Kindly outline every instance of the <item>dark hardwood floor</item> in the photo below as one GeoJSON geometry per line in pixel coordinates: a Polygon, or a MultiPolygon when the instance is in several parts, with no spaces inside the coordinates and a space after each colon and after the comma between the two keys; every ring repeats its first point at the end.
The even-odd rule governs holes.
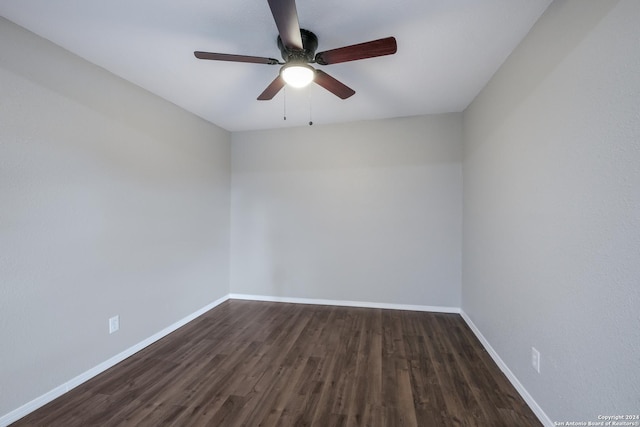
{"type": "Polygon", "coordinates": [[[388,310],[274,303],[230,300],[17,422],[14,426],[152,426],[165,425],[188,426],[472,426],[541,426],[539,422],[489,356],[459,315],[388,310]]]}

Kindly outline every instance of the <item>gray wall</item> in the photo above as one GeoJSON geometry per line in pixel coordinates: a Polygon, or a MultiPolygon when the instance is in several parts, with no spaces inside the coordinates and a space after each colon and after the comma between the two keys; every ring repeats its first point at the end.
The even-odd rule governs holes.
{"type": "Polygon", "coordinates": [[[0,241],[0,415],[5,414],[117,354],[228,293],[229,201],[230,134],[140,89],[0,18],[0,241]],[[109,336],[107,318],[120,314],[121,331],[109,336]]]}
{"type": "Polygon", "coordinates": [[[237,132],[232,135],[231,268],[231,292],[236,293],[295,298],[306,298],[451,307],[460,307],[460,297],[462,187],[461,156],[461,114],[439,115],[256,132],[237,132]]]}
{"type": "Polygon", "coordinates": [[[597,415],[638,414],[640,406],[640,31],[640,4],[637,0],[615,1],[555,1],[479,96],[464,113],[464,223],[462,307],[521,382],[553,421],[597,421],[597,415]],[[541,351],[541,374],[536,373],[531,366],[531,346],[541,351]]]}

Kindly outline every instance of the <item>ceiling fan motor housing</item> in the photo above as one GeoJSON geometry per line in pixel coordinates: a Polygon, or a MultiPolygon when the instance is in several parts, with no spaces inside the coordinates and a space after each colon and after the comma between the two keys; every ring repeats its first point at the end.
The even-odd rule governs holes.
{"type": "Polygon", "coordinates": [[[303,46],[302,50],[286,48],[282,42],[280,36],[278,36],[277,41],[278,48],[280,49],[283,59],[287,62],[300,62],[309,63],[314,61],[315,52],[318,46],[318,40],[316,35],[312,32],[304,29],[300,29],[303,46]]]}

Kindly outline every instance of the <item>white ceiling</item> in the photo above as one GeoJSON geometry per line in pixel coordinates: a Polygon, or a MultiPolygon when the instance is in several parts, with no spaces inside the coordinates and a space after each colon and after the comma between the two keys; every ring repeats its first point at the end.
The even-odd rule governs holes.
{"type": "Polygon", "coordinates": [[[257,97],[278,74],[279,66],[199,60],[192,55],[194,50],[281,58],[276,44],[277,30],[266,0],[83,0],[0,0],[0,15],[98,65],[230,131],[306,125],[310,116],[317,124],[461,111],[467,107],[552,1],[544,0],[296,0],[300,26],[318,35],[320,51],[390,36],[396,36],[399,51],[394,55],[326,66],[315,65],[355,90],[357,94],[344,101],[316,85],[303,89],[286,89],[269,101],[256,101],[257,97]],[[283,120],[286,93],[287,121],[283,120]]]}

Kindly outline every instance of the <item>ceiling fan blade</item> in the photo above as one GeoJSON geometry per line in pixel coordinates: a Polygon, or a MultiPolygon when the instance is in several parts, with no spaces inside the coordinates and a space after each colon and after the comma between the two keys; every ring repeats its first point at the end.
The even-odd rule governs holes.
{"type": "Polygon", "coordinates": [[[281,63],[277,59],[271,58],[240,55],[227,54],[196,51],[195,50],[194,54],[196,58],[200,59],[211,60],[215,60],[237,62],[242,62],[264,64],[273,65],[281,63]]]}
{"type": "Polygon", "coordinates": [[[315,58],[315,62],[322,65],[327,65],[363,59],[394,54],[397,52],[397,44],[394,36],[381,39],[352,45],[317,53],[315,58]]]}
{"type": "Polygon", "coordinates": [[[334,94],[342,99],[346,99],[355,94],[355,91],[334,78],[328,74],[321,70],[316,70],[316,74],[314,80],[317,84],[334,94]]]}
{"type": "Polygon", "coordinates": [[[286,84],[279,74],[267,87],[258,97],[257,100],[271,100],[286,84]]]}
{"type": "Polygon", "coordinates": [[[300,30],[296,7],[295,0],[268,0],[269,5],[277,27],[279,34],[284,46],[290,49],[297,50],[303,50],[303,45],[300,30]]]}

